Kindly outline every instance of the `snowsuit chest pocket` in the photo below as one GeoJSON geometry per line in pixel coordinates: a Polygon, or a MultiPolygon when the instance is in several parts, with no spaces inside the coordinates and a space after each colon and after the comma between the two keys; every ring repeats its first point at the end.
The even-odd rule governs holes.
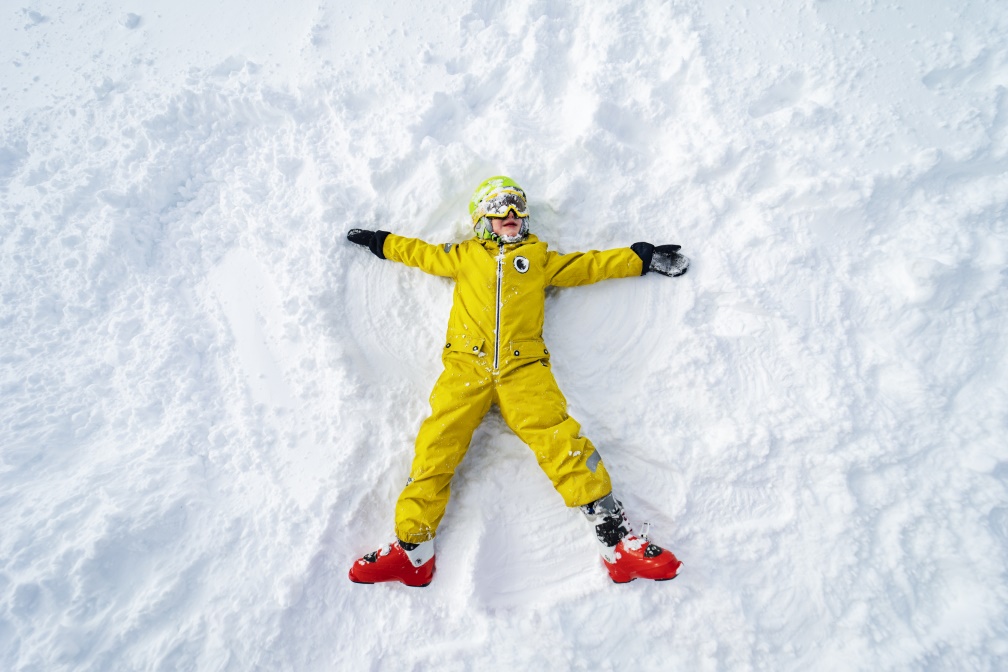
{"type": "Polygon", "coordinates": [[[539,360],[547,367],[549,360],[549,352],[545,345],[544,341],[540,339],[527,339],[525,340],[513,340],[509,342],[506,356],[517,364],[522,364],[537,360],[539,360]]]}
{"type": "Polygon", "coordinates": [[[444,346],[442,357],[464,355],[470,357],[481,357],[485,355],[484,350],[484,339],[476,339],[462,335],[449,335],[444,346]]]}

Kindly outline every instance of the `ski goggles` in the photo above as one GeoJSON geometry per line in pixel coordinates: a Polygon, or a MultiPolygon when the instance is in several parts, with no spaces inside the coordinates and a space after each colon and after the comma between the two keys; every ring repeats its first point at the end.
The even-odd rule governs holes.
{"type": "Polygon", "coordinates": [[[506,187],[494,191],[481,201],[472,215],[474,222],[482,217],[497,218],[506,218],[512,210],[517,218],[525,218],[529,216],[527,204],[524,194],[518,190],[506,187]]]}

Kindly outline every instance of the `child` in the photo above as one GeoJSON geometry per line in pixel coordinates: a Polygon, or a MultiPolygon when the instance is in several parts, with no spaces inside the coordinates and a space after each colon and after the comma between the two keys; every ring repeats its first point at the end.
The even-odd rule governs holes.
{"type": "Polygon", "coordinates": [[[580,434],[580,425],[566,413],[566,402],[550,370],[550,354],[542,340],[545,289],[589,284],[605,279],[638,276],[654,271],[671,277],[686,273],[689,262],[676,245],[655,246],[641,242],[626,248],[560,255],[529,233],[526,193],[512,179],[499,175],[483,181],[468,204],[477,238],[456,244],[435,245],[385,232],[351,229],[347,239],[372,251],[378,258],[394,260],[455,281],[453,301],[442,359],[444,368],[430,396],[431,414],[419,428],[410,477],[395,506],[395,542],[358,560],[349,571],[350,580],[359,583],[398,581],[410,586],[427,586],[434,576],[434,537],[448,502],[452,477],[468,448],[473,433],[493,403],[497,405],[505,422],[533,450],[539,463],[568,507],[579,507],[593,525],[602,549],[603,561],[613,582],[624,583],[639,578],[667,580],[675,577],[681,564],[672,553],[633,533],[620,502],[613,497],[609,474],[591,442],[580,434]]]}

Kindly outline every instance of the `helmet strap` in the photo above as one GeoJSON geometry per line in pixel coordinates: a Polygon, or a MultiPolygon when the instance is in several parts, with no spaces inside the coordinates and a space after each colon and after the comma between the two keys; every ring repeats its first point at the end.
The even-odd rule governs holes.
{"type": "Polygon", "coordinates": [[[493,230],[492,225],[487,217],[481,217],[474,226],[476,238],[498,242],[499,238],[497,234],[493,230]]]}

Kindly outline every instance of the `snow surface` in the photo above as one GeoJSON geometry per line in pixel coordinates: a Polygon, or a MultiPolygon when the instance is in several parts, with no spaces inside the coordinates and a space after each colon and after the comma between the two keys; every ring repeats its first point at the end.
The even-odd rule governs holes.
{"type": "Polygon", "coordinates": [[[799,0],[794,2],[477,0],[279,3],[20,1],[0,9],[0,294],[0,668],[7,670],[623,670],[1008,670],[1008,272],[1008,6],[1002,1],[799,0]],[[428,589],[352,585],[345,576],[353,559],[391,539],[393,509],[436,375],[452,288],[447,281],[376,259],[344,238],[350,227],[383,228],[441,243],[467,237],[467,198],[480,179],[501,172],[515,177],[530,193],[535,232],[563,251],[624,246],[640,240],[681,244],[694,263],[683,278],[644,277],[551,293],[545,334],[570,408],[602,452],[631,518],[685,560],[684,574],[674,582],[614,585],[604,576],[587,522],[563,505],[525,448],[493,413],[483,424],[457,477],[439,538],[438,577],[428,589]]]}

